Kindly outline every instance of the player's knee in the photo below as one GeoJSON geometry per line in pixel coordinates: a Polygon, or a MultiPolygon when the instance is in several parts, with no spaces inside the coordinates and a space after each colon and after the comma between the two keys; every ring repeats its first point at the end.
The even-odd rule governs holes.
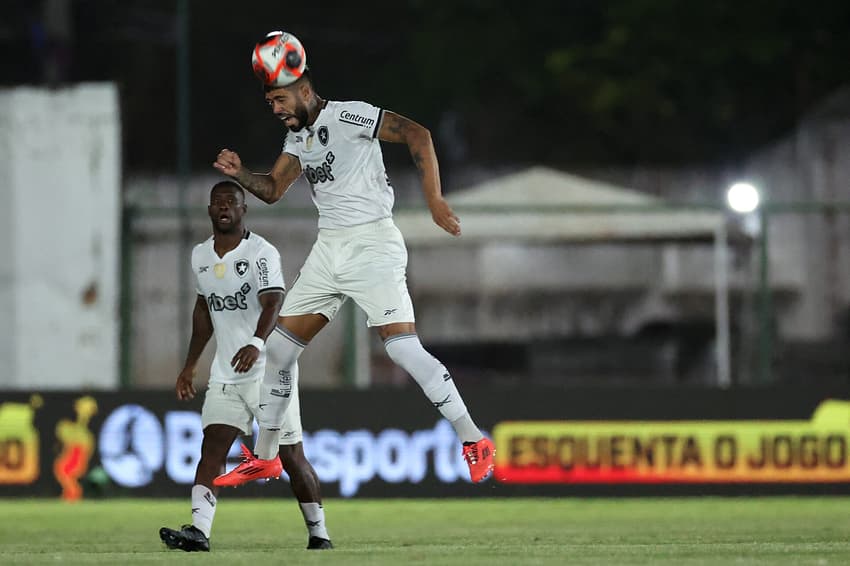
{"type": "Polygon", "coordinates": [[[264,383],[272,385],[283,379],[297,379],[297,361],[300,354],[303,350],[303,346],[295,343],[290,339],[276,332],[269,336],[266,344],[267,356],[267,370],[264,375],[264,383]]]}
{"type": "Polygon", "coordinates": [[[239,433],[239,429],[225,425],[214,424],[205,428],[201,451],[201,457],[200,461],[212,465],[223,465],[225,461],[230,447],[239,433]]]}
{"type": "Polygon", "coordinates": [[[385,350],[394,363],[395,363],[410,373],[415,374],[417,369],[422,370],[424,369],[435,370],[442,365],[439,361],[426,351],[421,342],[416,334],[404,334],[389,337],[384,343],[385,350]]]}

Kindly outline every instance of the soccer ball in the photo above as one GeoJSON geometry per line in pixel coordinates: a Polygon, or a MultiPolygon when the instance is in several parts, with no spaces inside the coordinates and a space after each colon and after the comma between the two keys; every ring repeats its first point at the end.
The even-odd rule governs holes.
{"type": "Polygon", "coordinates": [[[306,67],[306,52],[300,41],[292,34],[282,31],[274,31],[267,34],[265,38],[255,45],[252,56],[252,67],[255,75],[267,86],[284,87],[291,84],[301,77],[306,67]]]}

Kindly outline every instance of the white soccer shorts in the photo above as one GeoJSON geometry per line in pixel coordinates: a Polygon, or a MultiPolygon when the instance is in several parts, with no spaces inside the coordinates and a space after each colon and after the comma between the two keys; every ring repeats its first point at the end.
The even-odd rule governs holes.
{"type": "Polygon", "coordinates": [[[406,283],[407,252],[402,235],[390,218],[354,227],[335,229],[321,229],[308,257],[298,276],[287,293],[280,313],[281,317],[309,314],[321,314],[332,321],[345,299],[349,297],[367,313],[367,326],[382,326],[388,324],[415,321],[413,307],[406,283]]]}
{"type": "MultiPolygon", "coordinates": [[[[212,424],[222,424],[232,426],[239,429],[246,435],[251,435],[253,431],[253,422],[259,403],[259,391],[261,380],[246,383],[232,384],[210,383],[206,392],[201,414],[203,429],[212,424]]],[[[285,415],[281,431],[279,445],[292,445],[302,442],[303,433],[300,415],[300,406],[297,386],[296,387],[285,415]]]]}

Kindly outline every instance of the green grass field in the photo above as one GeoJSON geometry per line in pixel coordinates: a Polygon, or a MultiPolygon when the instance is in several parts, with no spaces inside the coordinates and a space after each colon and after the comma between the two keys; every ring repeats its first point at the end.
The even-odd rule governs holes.
{"type": "Polygon", "coordinates": [[[337,549],[325,552],[305,551],[306,533],[294,500],[220,500],[209,554],[191,554],[166,550],[157,537],[160,525],[176,527],[189,519],[188,500],[106,500],[70,504],[41,500],[0,500],[0,564],[212,564],[262,566],[268,564],[367,564],[371,565],[448,564],[692,565],[701,564],[828,565],[850,564],[850,497],[609,499],[329,500],[325,504],[329,528],[337,549]]]}

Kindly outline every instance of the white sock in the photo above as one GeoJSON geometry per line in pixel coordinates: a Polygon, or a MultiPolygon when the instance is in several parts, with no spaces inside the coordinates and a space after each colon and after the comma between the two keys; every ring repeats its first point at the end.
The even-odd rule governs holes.
{"type": "Polygon", "coordinates": [[[326,529],[323,507],[321,503],[309,502],[311,503],[299,503],[308,531],[309,536],[314,536],[328,540],[331,540],[326,529]]]}
{"type": "Polygon", "coordinates": [[[270,429],[264,428],[260,426],[258,431],[257,438],[254,444],[254,453],[257,458],[265,460],[273,459],[278,452],[279,448],[280,428],[270,429]]]}
{"type": "Polygon", "coordinates": [[[267,357],[266,369],[260,391],[260,403],[257,415],[259,430],[254,447],[254,454],[261,459],[273,459],[278,452],[280,429],[284,420],[284,416],[292,397],[292,392],[297,388],[298,374],[297,360],[306,345],[278,327],[266,341],[267,357]]]}
{"type": "Polygon", "coordinates": [[[428,399],[453,426],[461,442],[474,442],[480,440],[483,436],[470,418],[466,406],[445,366],[425,350],[416,334],[403,334],[390,337],[384,343],[386,351],[392,360],[410,374],[422,389],[428,399]]]}
{"type": "Polygon", "coordinates": [[[214,517],[217,499],[207,487],[202,485],[193,485],[191,493],[192,517],[192,524],[209,538],[214,517]]]}
{"type": "Polygon", "coordinates": [[[476,426],[468,412],[466,413],[454,421],[451,421],[451,424],[455,430],[458,437],[462,442],[477,442],[485,437],[477,426],[476,426]]]}

